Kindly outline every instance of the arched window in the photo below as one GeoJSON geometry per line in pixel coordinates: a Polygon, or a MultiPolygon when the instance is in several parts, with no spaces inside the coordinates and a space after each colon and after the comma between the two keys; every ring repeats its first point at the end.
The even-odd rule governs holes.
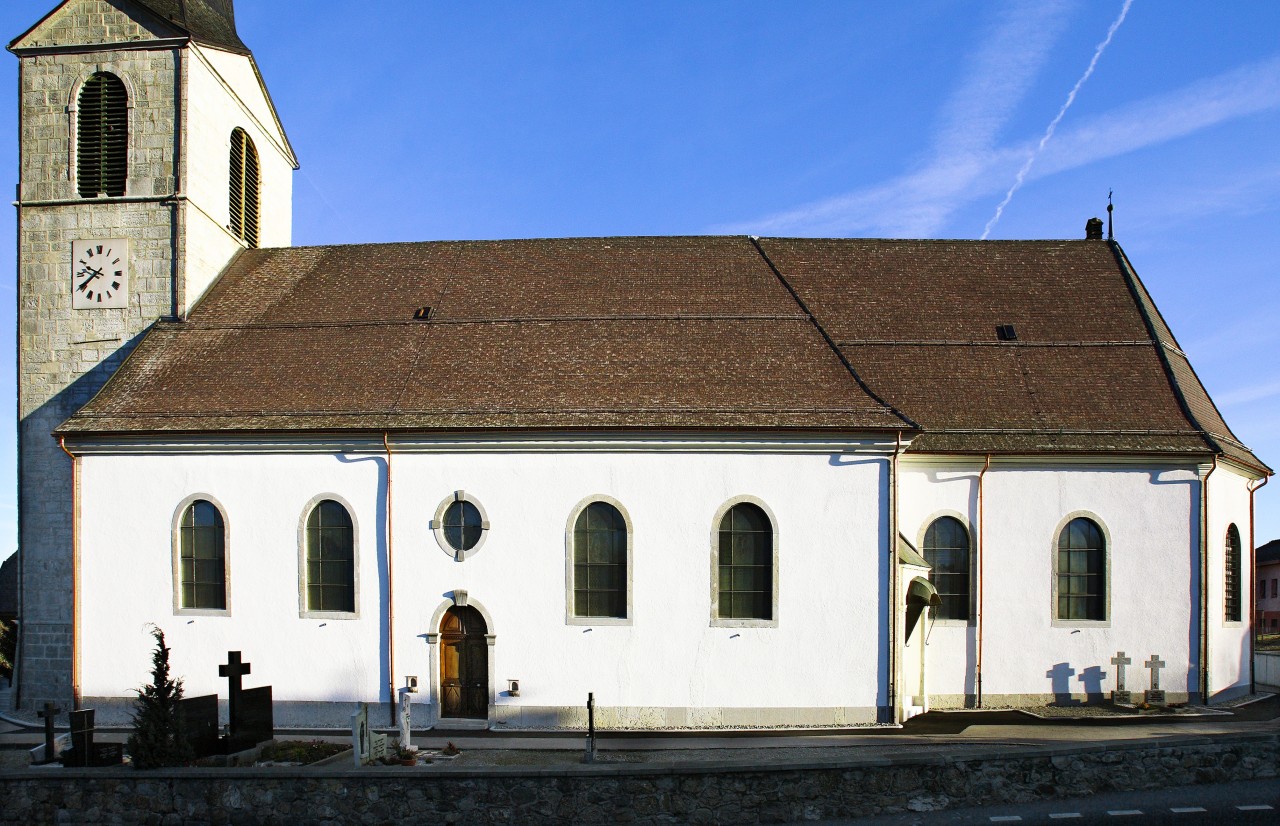
{"type": "Polygon", "coordinates": [[[931,567],[929,578],[937,590],[942,602],[935,612],[936,619],[968,620],[970,613],[970,545],[968,532],[958,519],[948,516],[942,516],[931,523],[926,531],[924,541],[924,557],[931,567]]]}
{"type": "Polygon", "coordinates": [[[207,500],[196,500],[185,509],[179,526],[180,544],[180,607],[186,609],[203,609],[226,610],[226,568],[224,523],[220,512],[216,506],[207,500]]]}
{"type": "Polygon", "coordinates": [[[1101,528],[1089,518],[1079,517],[1073,519],[1063,528],[1058,540],[1056,573],[1057,581],[1057,619],[1099,621],[1106,619],[1106,542],[1101,528]]]}
{"type": "Polygon", "coordinates": [[[718,618],[725,619],[773,620],[773,527],[767,514],[757,505],[743,501],[731,507],[720,521],[718,542],[718,618]]]}
{"type": "Polygon", "coordinates": [[[243,129],[237,127],[231,134],[229,189],[230,228],[233,234],[242,240],[251,248],[257,248],[259,241],[259,223],[260,209],[259,196],[260,172],[258,155],[251,139],[243,129]]]}
{"type": "Polygon", "coordinates": [[[124,196],[127,173],[128,134],[128,94],[124,84],[117,76],[99,71],[85,82],[79,96],[76,113],[77,133],[77,187],[80,197],[124,196]]]}
{"type": "Polygon", "coordinates": [[[355,612],[355,598],[354,531],[352,519],[344,506],[335,500],[324,500],[317,504],[309,514],[306,527],[306,603],[308,611],[341,612],[355,612]]]}
{"type": "Polygon", "coordinates": [[[1240,592],[1242,580],[1242,548],[1239,532],[1235,524],[1230,524],[1226,533],[1224,583],[1224,620],[1230,622],[1240,622],[1242,618],[1242,602],[1240,592]]]}
{"type": "Polygon", "coordinates": [[[627,525],[619,509],[606,502],[596,501],[586,506],[575,520],[573,540],[573,615],[578,617],[627,618],[628,548],[627,525]]]}

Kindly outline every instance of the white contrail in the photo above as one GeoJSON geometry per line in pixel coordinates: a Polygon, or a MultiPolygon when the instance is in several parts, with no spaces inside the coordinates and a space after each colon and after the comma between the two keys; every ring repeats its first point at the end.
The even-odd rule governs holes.
{"type": "Polygon", "coordinates": [[[1126,0],[1117,18],[1111,25],[1104,40],[1099,43],[1089,64],[1068,95],[1064,103],[1045,131],[1037,146],[1027,158],[1018,172],[1015,180],[984,229],[980,239],[985,240],[1000,219],[1004,210],[1023,183],[1027,174],[1037,158],[1051,139],[1059,123],[1076,98],[1078,92],[1094,71],[1098,61],[1127,15],[1134,0],[1126,0]]]}

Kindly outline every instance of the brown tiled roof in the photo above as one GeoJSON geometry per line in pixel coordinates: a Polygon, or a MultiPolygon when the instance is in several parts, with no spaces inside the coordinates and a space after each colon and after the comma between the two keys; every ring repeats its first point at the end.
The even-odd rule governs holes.
{"type": "Polygon", "coordinates": [[[1261,464],[1230,435],[1139,283],[1106,241],[1011,242],[761,239],[734,237],[670,237],[414,243],[256,250],[240,255],[185,322],[157,324],[100,394],[61,427],[63,433],[630,428],[776,430],[902,430],[915,439],[912,449],[945,452],[1114,452],[1185,454],[1224,452],[1250,465],[1261,464]],[[1018,341],[997,340],[1000,324],[1015,325],[1018,341]],[[412,320],[423,307],[431,307],[428,321],[412,320]]]}
{"type": "Polygon", "coordinates": [[[238,36],[234,18],[233,0],[161,0],[137,0],[137,2],[158,16],[186,31],[194,40],[239,53],[248,53],[248,49],[238,36]]]}

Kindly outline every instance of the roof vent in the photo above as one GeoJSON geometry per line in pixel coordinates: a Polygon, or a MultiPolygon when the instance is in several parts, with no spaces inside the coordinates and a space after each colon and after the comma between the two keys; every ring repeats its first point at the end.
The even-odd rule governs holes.
{"type": "Polygon", "coordinates": [[[422,321],[429,321],[432,310],[431,306],[424,306],[415,310],[413,317],[415,320],[422,321]]]}
{"type": "Polygon", "coordinates": [[[1000,341],[1018,341],[1018,335],[1014,325],[1010,324],[1001,324],[996,327],[997,336],[1000,341]]]}
{"type": "Polygon", "coordinates": [[[1094,217],[1086,221],[1086,240],[1102,240],[1103,236],[1103,223],[1101,219],[1094,217]]]}

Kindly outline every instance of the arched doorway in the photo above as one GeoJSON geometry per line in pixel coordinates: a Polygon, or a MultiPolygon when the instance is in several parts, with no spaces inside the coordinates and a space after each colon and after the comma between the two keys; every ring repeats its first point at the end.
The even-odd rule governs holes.
{"type": "Polygon", "coordinates": [[[454,606],[448,609],[440,623],[440,677],[441,717],[487,719],[489,692],[487,625],[480,612],[473,607],[454,606]]]}

